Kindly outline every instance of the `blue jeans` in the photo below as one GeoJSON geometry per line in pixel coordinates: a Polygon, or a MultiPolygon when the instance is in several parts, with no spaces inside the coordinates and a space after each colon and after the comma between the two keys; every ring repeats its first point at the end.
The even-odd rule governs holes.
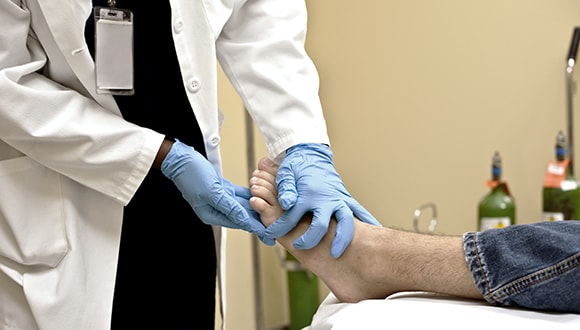
{"type": "Polygon", "coordinates": [[[492,304],[502,306],[519,306],[533,309],[580,313],[580,221],[572,221],[544,222],[516,225],[498,229],[492,229],[481,232],[468,232],[463,235],[465,255],[476,285],[486,301],[492,304]]]}

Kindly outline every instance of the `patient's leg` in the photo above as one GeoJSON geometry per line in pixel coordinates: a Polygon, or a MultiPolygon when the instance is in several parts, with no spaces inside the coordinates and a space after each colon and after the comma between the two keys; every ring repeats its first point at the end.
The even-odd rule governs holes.
{"type": "MultiPolygon", "coordinates": [[[[463,242],[461,237],[442,236],[421,234],[370,225],[360,221],[355,221],[355,232],[352,242],[340,258],[335,259],[330,256],[330,246],[333,236],[327,233],[319,245],[309,250],[297,250],[293,248],[292,242],[307,230],[311,220],[311,216],[305,216],[295,229],[277,240],[306,267],[318,276],[342,302],[356,302],[364,299],[383,298],[398,291],[431,291],[464,297],[483,299],[474,284],[463,254],[463,242]]],[[[267,226],[274,222],[283,212],[277,202],[275,184],[276,166],[266,159],[262,159],[259,164],[250,181],[251,191],[254,196],[250,201],[253,208],[260,213],[262,222],[267,226]]],[[[328,233],[334,233],[336,222],[332,220],[328,233]]]]}

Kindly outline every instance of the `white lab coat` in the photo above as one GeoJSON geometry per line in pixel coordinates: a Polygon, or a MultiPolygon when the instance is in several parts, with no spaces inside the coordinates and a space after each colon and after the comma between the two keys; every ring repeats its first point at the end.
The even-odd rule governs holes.
{"type": "MultiPolygon", "coordinates": [[[[85,22],[92,8],[91,0],[0,0],[0,330],[100,330],[109,328],[123,208],[128,203],[148,171],[163,138],[160,133],[123,121],[112,96],[96,94],[93,62],[88,51],[83,34],[85,22]]],[[[217,168],[221,168],[219,131],[221,119],[217,103],[217,58],[263,134],[270,158],[279,157],[287,147],[302,142],[329,142],[318,95],[318,75],[303,49],[306,27],[305,1],[249,0],[171,0],[174,40],[187,93],[204,137],[208,158],[217,168]]],[[[221,228],[215,228],[220,259],[220,284],[224,284],[223,240],[219,240],[221,228]]],[[[148,22],[152,24],[165,24],[169,22],[148,22]]],[[[157,267],[153,259],[150,267],[157,267]]]]}

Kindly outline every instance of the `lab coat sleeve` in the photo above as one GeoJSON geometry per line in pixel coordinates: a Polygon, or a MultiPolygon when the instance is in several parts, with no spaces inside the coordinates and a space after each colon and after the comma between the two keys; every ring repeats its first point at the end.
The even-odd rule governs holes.
{"type": "MultiPolygon", "coordinates": [[[[122,119],[119,113],[102,107],[85,91],[78,91],[66,85],[67,78],[61,78],[60,84],[46,72],[58,73],[46,51],[46,45],[42,46],[30,26],[31,16],[28,10],[20,6],[20,1],[0,0],[0,140],[47,167],[64,175],[84,185],[107,195],[123,204],[127,204],[148,171],[163,138],[161,134],[132,124],[122,119]]],[[[69,81],[77,78],[71,73],[61,72],[62,76],[69,76],[69,81]]],[[[72,31],[79,26],[71,26],[72,31]]],[[[83,29],[77,29],[81,34],[83,29]]]]}
{"type": "Polygon", "coordinates": [[[225,73],[240,96],[262,134],[266,143],[270,158],[278,157],[287,148],[298,143],[308,142],[329,143],[326,125],[318,93],[319,89],[319,78],[316,68],[304,48],[307,22],[307,13],[304,1],[250,0],[237,2],[217,41],[217,49],[218,59],[225,73]]]}

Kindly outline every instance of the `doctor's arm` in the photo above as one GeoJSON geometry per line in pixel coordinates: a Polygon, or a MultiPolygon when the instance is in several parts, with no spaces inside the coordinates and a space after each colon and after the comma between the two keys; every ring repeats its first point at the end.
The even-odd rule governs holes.
{"type": "Polygon", "coordinates": [[[0,82],[0,139],[16,150],[50,169],[116,200],[123,205],[127,205],[152,166],[163,170],[176,184],[184,192],[184,196],[202,219],[208,223],[243,229],[263,236],[264,227],[253,215],[248,205],[249,191],[233,185],[223,178],[207,160],[192,148],[165,140],[162,134],[126,121],[115,106],[112,96],[89,96],[84,88],[76,91],[75,86],[81,86],[79,79],[86,78],[85,85],[89,89],[92,81],[90,73],[94,66],[93,60],[86,48],[83,32],[84,20],[71,20],[68,39],[69,44],[77,44],[82,51],[75,53],[77,63],[85,70],[86,76],[79,77],[66,66],[48,65],[50,56],[54,62],[67,63],[61,50],[50,34],[33,35],[39,29],[35,24],[42,24],[42,18],[33,17],[28,9],[17,1],[0,0],[0,82]]]}
{"type": "Polygon", "coordinates": [[[316,215],[309,230],[295,242],[295,248],[308,249],[316,245],[327,231],[331,216],[335,216],[338,223],[331,253],[335,257],[340,256],[352,238],[354,219],[353,214],[363,221],[377,225],[381,224],[349,194],[334,166],[325,121],[319,96],[319,80],[318,73],[304,46],[307,23],[307,8],[303,1],[291,1],[264,0],[257,2],[246,2],[234,12],[217,40],[217,54],[224,71],[242,99],[246,108],[252,115],[265,140],[270,158],[281,162],[278,183],[281,205],[287,212],[266,231],[267,237],[274,239],[283,235],[294,227],[305,212],[312,212],[316,215]]]}

